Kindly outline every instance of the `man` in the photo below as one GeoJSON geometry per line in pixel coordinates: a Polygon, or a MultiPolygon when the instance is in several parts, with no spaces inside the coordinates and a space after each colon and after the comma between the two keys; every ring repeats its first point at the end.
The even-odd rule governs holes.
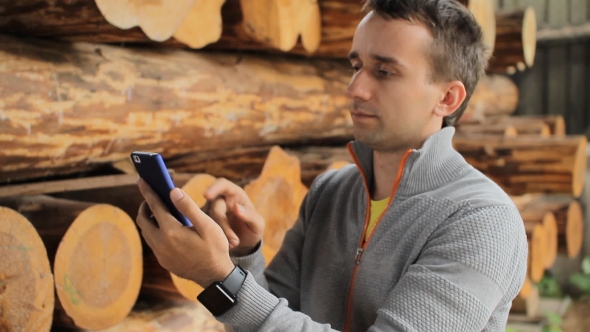
{"type": "Polygon", "coordinates": [[[175,205],[194,223],[194,229],[183,227],[169,214],[151,190],[140,179],[140,188],[149,207],[142,203],[137,221],[162,266],[207,288],[200,299],[227,326],[240,331],[504,331],[511,302],[524,282],[526,272],[527,244],[522,220],[508,196],[494,183],[470,166],[452,147],[453,125],[463,112],[479,78],[483,74],[486,60],[479,27],[466,10],[454,0],[368,0],[369,11],[355,32],[350,58],[354,73],[347,91],[350,98],[355,140],[348,145],[356,164],[322,174],[314,182],[301,206],[299,219],[285,237],[283,246],[266,270],[260,246],[265,224],[242,189],[223,179],[213,185],[206,195],[213,204],[208,216],[177,188],[170,193],[175,205]],[[151,209],[159,226],[148,217],[151,209]],[[227,300],[237,295],[237,303],[227,300]]]}

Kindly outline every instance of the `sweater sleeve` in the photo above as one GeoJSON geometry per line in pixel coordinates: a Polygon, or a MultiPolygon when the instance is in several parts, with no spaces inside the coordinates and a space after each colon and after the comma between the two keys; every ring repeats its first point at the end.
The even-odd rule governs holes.
{"type": "MultiPolygon", "coordinates": [[[[388,299],[378,311],[376,320],[369,330],[374,332],[397,331],[481,331],[486,327],[499,331],[503,330],[506,319],[502,318],[496,322],[491,321],[491,314],[496,308],[507,316],[511,300],[515,297],[523,283],[526,273],[527,242],[522,220],[514,207],[487,207],[470,211],[461,216],[450,218],[433,233],[416,262],[412,264],[389,294],[388,299]]],[[[334,331],[329,324],[316,323],[308,316],[289,307],[289,301],[266,290],[249,275],[238,295],[238,304],[218,319],[236,331],[334,331]]],[[[297,286],[291,286],[285,294],[298,291],[297,286]]]]}

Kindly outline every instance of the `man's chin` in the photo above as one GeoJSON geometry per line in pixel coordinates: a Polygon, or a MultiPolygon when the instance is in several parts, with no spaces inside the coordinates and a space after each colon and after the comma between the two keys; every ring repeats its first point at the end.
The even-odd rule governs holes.
{"type": "Polygon", "coordinates": [[[357,141],[370,148],[372,148],[376,147],[376,145],[373,139],[372,139],[366,135],[360,134],[362,133],[356,133],[355,131],[354,135],[354,139],[357,141]]]}

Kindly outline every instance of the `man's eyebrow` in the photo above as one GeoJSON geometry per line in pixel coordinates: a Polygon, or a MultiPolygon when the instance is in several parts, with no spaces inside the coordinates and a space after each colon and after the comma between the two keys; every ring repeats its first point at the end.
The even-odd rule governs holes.
{"type": "Polygon", "coordinates": [[[373,54],[370,54],[370,57],[380,62],[381,62],[398,66],[402,67],[406,67],[400,63],[396,58],[392,57],[375,54],[371,53],[373,54]]]}
{"type": "MultiPolygon", "coordinates": [[[[406,67],[401,63],[395,57],[385,56],[377,54],[372,53],[371,52],[370,57],[379,62],[390,64],[404,68],[406,67]]],[[[348,59],[350,60],[359,58],[359,53],[356,51],[351,51],[348,55],[348,59]]]]}
{"type": "Polygon", "coordinates": [[[353,51],[348,54],[348,59],[350,60],[354,59],[358,59],[359,57],[358,52],[354,51],[353,51]]]}

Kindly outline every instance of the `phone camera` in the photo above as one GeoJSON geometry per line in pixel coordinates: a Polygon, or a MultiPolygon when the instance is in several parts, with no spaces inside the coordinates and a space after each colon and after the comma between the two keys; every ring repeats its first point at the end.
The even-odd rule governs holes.
{"type": "Polygon", "coordinates": [[[139,157],[140,156],[135,155],[134,154],[133,159],[136,163],[141,163],[141,161],[139,157]]]}

